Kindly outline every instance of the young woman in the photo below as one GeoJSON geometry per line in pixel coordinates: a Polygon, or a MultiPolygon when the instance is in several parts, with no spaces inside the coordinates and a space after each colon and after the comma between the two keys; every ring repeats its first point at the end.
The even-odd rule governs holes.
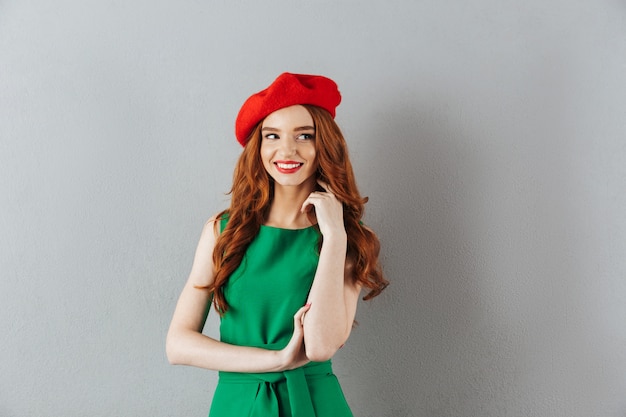
{"type": "Polygon", "coordinates": [[[183,364],[221,371],[209,417],[337,417],[352,416],[337,379],[332,372],[330,358],[346,342],[353,326],[359,294],[366,290],[365,300],[378,295],[388,284],[382,275],[378,260],[379,244],[376,235],[361,222],[365,201],[358,193],[344,138],[334,120],[335,109],[342,99],[333,80],[321,76],[283,73],[266,89],[251,96],[240,109],[236,124],[236,137],[244,148],[235,170],[230,208],[209,219],[202,232],[189,278],[180,296],[168,333],[166,345],[168,359],[173,364],[183,364]],[[212,302],[221,318],[219,341],[201,334],[212,302]]]}

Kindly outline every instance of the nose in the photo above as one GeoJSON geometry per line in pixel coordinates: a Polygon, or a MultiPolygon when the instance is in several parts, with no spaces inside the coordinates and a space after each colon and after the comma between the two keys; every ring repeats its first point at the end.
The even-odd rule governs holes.
{"type": "Polygon", "coordinates": [[[284,138],[281,140],[280,149],[284,156],[290,156],[295,154],[296,150],[296,145],[295,141],[290,139],[291,138],[284,138]]]}

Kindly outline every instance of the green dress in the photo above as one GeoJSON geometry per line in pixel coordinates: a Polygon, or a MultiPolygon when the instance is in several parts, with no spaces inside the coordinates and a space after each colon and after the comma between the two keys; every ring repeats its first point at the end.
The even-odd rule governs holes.
{"type": "MultiPolygon", "coordinates": [[[[249,246],[238,269],[234,271],[224,289],[225,296],[230,308],[220,320],[220,340],[230,344],[280,350],[288,344],[293,331],[293,316],[305,303],[312,284],[319,259],[317,251],[319,232],[315,227],[295,230],[261,226],[259,233],[249,246]]],[[[219,381],[213,399],[209,417],[353,417],[329,360],[325,362],[311,362],[300,368],[286,372],[252,373],[219,372],[219,381]]],[[[221,229],[225,226],[226,220],[222,220],[221,229]]]]}

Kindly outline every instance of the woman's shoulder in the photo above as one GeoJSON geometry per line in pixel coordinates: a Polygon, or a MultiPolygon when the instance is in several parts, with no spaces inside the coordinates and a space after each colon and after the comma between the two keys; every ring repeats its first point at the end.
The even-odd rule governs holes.
{"type": "Polygon", "coordinates": [[[228,214],[226,210],[220,212],[213,215],[206,220],[203,227],[202,234],[204,236],[212,235],[216,238],[220,235],[224,228],[228,219],[228,214]]]}

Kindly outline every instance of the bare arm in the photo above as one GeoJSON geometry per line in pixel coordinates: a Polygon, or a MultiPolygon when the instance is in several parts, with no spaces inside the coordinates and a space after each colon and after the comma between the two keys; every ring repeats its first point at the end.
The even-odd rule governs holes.
{"type": "Polygon", "coordinates": [[[343,220],[343,211],[341,203],[336,198],[326,184],[320,183],[328,191],[324,193],[313,193],[305,202],[303,206],[311,205],[315,206],[318,223],[323,236],[323,244],[321,249],[319,262],[308,300],[311,306],[304,319],[304,339],[307,358],[313,361],[323,361],[332,357],[335,353],[346,341],[350,334],[355,316],[361,285],[353,283],[351,263],[346,261],[347,238],[343,220]]]}
{"type": "Polygon", "coordinates": [[[213,283],[215,272],[212,255],[217,237],[215,225],[217,219],[211,218],[204,226],[197,248],[191,272],[179,298],[169,329],[166,342],[166,353],[170,363],[195,366],[215,370],[238,372],[263,372],[280,371],[301,366],[308,362],[302,347],[302,328],[301,319],[308,307],[301,308],[294,317],[294,333],[291,340],[285,349],[277,351],[226,344],[202,334],[202,330],[211,307],[211,297],[208,291],[196,288],[196,286],[206,286],[213,283]]]}

